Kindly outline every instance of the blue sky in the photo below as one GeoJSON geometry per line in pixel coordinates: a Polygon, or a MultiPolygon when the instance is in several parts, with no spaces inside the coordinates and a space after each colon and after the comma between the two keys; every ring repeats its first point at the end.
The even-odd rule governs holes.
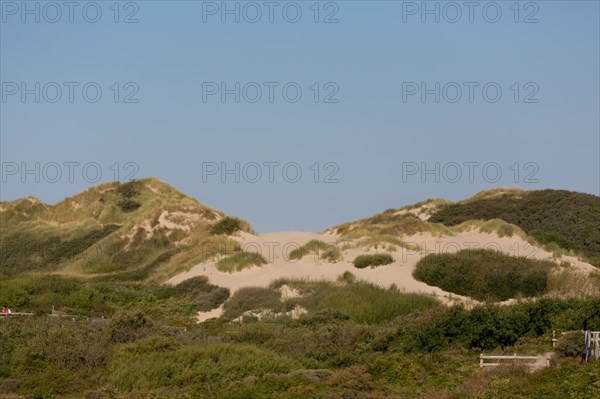
{"type": "Polygon", "coordinates": [[[28,14],[21,2],[1,1],[0,41],[1,107],[0,113],[2,176],[0,199],[6,201],[33,194],[52,204],[100,181],[156,176],[206,204],[249,220],[258,231],[301,230],[313,231],[432,197],[458,200],[492,187],[557,188],[600,194],[599,52],[599,1],[578,1],[498,2],[477,2],[472,11],[462,2],[346,1],[328,2],[273,2],[272,9],[263,2],[142,1],[134,2],[78,2],[71,11],[61,2],[27,2],[28,14]]]}

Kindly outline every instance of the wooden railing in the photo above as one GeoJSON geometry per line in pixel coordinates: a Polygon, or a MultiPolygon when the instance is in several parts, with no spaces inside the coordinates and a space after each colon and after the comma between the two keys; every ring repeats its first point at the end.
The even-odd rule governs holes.
{"type": "Polygon", "coordinates": [[[548,355],[529,356],[517,355],[518,354],[510,355],[488,355],[480,354],[479,359],[479,364],[481,368],[486,367],[491,367],[509,364],[513,364],[516,362],[526,361],[525,365],[536,366],[544,366],[546,367],[550,365],[550,356],[548,355]],[[486,360],[499,360],[502,362],[494,362],[492,363],[486,362],[486,360]]]}
{"type": "Polygon", "coordinates": [[[18,312],[14,312],[12,313],[0,313],[0,317],[21,316],[33,316],[34,314],[35,313],[18,312]]]}
{"type": "Polygon", "coordinates": [[[584,331],[584,357],[585,363],[594,358],[600,360],[600,331],[584,331]]]}

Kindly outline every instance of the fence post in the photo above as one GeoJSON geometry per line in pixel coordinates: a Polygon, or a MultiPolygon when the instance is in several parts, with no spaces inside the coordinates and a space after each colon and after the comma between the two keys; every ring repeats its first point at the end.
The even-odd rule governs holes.
{"type": "Polygon", "coordinates": [[[480,364],[479,362],[480,368],[483,368],[484,366],[483,364],[484,360],[483,356],[484,356],[482,352],[479,356],[480,360],[480,364]]]}

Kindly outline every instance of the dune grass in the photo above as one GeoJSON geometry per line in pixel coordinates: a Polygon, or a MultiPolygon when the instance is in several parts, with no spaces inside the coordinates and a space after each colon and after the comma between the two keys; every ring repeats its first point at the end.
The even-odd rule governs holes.
{"type": "Polygon", "coordinates": [[[238,271],[255,266],[260,266],[268,263],[266,260],[261,254],[250,252],[241,251],[233,255],[222,259],[217,262],[217,269],[221,271],[230,273],[238,271]]]}
{"type": "Polygon", "coordinates": [[[316,260],[320,259],[329,262],[334,263],[340,260],[342,257],[341,253],[336,244],[330,243],[315,239],[310,241],[303,246],[290,252],[289,258],[293,260],[298,260],[310,254],[314,255],[316,260]]]}

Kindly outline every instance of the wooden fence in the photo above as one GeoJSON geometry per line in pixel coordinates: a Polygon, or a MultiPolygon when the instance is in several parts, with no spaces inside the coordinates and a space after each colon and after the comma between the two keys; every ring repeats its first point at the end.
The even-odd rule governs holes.
{"type": "Polygon", "coordinates": [[[21,316],[33,316],[34,314],[35,313],[18,312],[14,312],[12,313],[0,313],[0,318],[2,317],[21,316]]]}
{"type": "Polygon", "coordinates": [[[593,358],[600,359],[600,331],[584,331],[584,338],[585,339],[584,346],[584,361],[587,362],[593,358]]]}
{"type": "Polygon", "coordinates": [[[550,365],[550,357],[548,354],[544,355],[532,356],[524,356],[515,354],[511,355],[488,355],[480,354],[479,359],[479,364],[481,368],[486,367],[491,367],[510,364],[514,364],[518,362],[525,362],[526,365],[540,367],[546,367],[550,365]],[[486,360],[495,360],[495,362],[490,363],[486,360]]]}

